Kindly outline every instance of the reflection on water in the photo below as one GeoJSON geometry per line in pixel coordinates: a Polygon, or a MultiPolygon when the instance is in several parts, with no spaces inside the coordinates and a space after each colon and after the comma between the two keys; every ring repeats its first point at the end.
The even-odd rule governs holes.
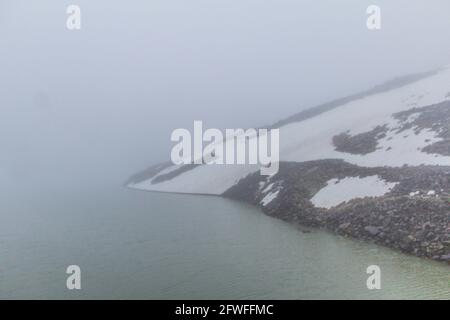
{"type": "Polygon", "coordinates": [[[354,241],[320,231],[305,233],[286,223],[266,216],[254,207],[215,197],[157,194],[135,191],[119,187],[115,189],[40,191],[34,187],[4,185],[1,190],[3,195],[0,207],[0,298],[141,298],[238,299],[359,298],[364,299],[395,298],[450,298],[450,266],[406,255],[370,244],[354,241]],[[65,286],[66,277],[65,268],[72,264],[80,265],[82,272],[82,291],[68,291],[65,286]],[[380,265],[382,272],[382,290],[370,290],[366,289],[366,268],[373,264],[380,265]]]}

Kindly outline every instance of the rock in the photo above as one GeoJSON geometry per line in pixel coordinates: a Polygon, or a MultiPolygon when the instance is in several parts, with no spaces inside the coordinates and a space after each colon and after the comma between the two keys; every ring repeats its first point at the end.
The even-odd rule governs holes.
{"type": "Polygon", "coordinates": [[[343,223],[339,225],[338,229],[342,229],[340,230],[344,229],[344,230],[348,228],[351,224],[350,222],[345,222],[347,223],[343,223]]]}
{"type": "Polygon", "coordinates": [[[440,260],[446,261],[450,261],[450,254],[448,254],[440,256],[440,260]]]}
{"type": "Polygon", "coordinates": [[[371,226],[367,226],[363,228],[365,229],[363,230],[365,230],[370,234],[373,236],[375,236],[380,232],[380,228],[379,227],[371,226]]]}
{"type": "MultiPolygon", "coordinates": [[[[262,207],[263,212],[274,217],[308,227],[320,227],[350,237],[367,240],[422,257],[449,262],[450,247],[450,166],[405,166],[396,168],[384,167],[365,168],[350,164],[342,160],[316,160],[301,163],[281,162],[279,172],[271,178],[271,183],[282,184],[283,188],[271,207],[262,207]],[[356,198],[329,209],[315,207],[309,200],[332,179],[342,180],[347,177],[364,177],[377,175],[386,181],[399,183],[391,191],[382,196],[361,198],[356,198]],[[439,190],[440,197],[426,196],[429,190],[439,190]]],[[[252,203],[257,205],[261,202],[260,182],[266,180],[258,172],[242,179],[224,194],[227,197],[252,203]]]]}

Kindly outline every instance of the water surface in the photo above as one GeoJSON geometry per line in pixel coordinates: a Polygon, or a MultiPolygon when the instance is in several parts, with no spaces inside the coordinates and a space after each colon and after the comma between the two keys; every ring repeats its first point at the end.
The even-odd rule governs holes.
{"type": "Polygon", "coordinates": [[[316,230],[306,233],[287,223],[266,216],[253,206],[216,197],[160,194],[130,190],[120,186],[113,188],[41,188],[12,182],[1,186],[3,196],[0,205],[0,298],[77,298],[98,299],[103,298],[138,299],[293,299],[330,298],[351,299],[408,298],[450,298],[450,266],[402,254],[376,245],[355,241],[316,230]],[[70,291],[66,289],[66,267],[73,264],[80,265],[82,272],[82,291],[70,291]],[[382,290],[368,290],[366,286],[366,268],[373,264],[380,265],[382,272],[382,290]]]}

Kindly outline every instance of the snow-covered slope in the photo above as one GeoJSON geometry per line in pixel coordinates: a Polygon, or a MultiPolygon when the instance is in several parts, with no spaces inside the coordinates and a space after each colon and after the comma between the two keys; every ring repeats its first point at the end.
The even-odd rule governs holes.
{"type": "MultiPolygon", "coordinates": [[[[450,68],[444,68],[439,71],[407,85],[344,102],[342,105],[302,121],[288,123],[280,127],[280,161],[301,162],[326,159],[341,159],[349,163],[366,167],[400,167],[404,165],[450,165],[450,153],[446,152],[448,145],[439,144],[445,140],[448,131],[445,124],[430,123],[427,112],[428,108],[441,112],[449,109],[447,105],[436,105],[450,100],[450,68]]],[[[142,175],[130,181],[128,186],[137,189],[167,192],[208,194],[220,195],[234,185],[242,178],[249,174],[259,170],[259,166],[231,165],[203,165],[190,167],[184,170],[179,166],[165,166],[160,170],[154,170],[150,175],[142,175]]]]}

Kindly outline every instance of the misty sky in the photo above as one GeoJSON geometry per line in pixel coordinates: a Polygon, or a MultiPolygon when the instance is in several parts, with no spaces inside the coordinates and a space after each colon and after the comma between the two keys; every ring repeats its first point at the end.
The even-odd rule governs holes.
{"type": "Polygon", "coordinates": [[[427,70],[450,63],[450,43],[447,38],[450,31],[450,3],[445,0],[418,1],[392,0],[376,1],[354,0],[337,1],[265,0],[69,0],[0,0],[0,180],[5,174],[16,179],[47,179],[59,184],[69,177],[72,183],[123,182],[129,174],[170,157],[170,132],[178,127],[192,128],[193,120],[203,120],[207,127],[229,128],[258,126],[272,123],[302,109],[369,88],[393,77],[427,70]],[[82,31],[66,30],[66,9],[69,4],[79,4],[82,10],[82,31]],[[366,7],[371,4],[380,5],[382,12],[382,30],[369,32],[366,27],[366,7]]]}

